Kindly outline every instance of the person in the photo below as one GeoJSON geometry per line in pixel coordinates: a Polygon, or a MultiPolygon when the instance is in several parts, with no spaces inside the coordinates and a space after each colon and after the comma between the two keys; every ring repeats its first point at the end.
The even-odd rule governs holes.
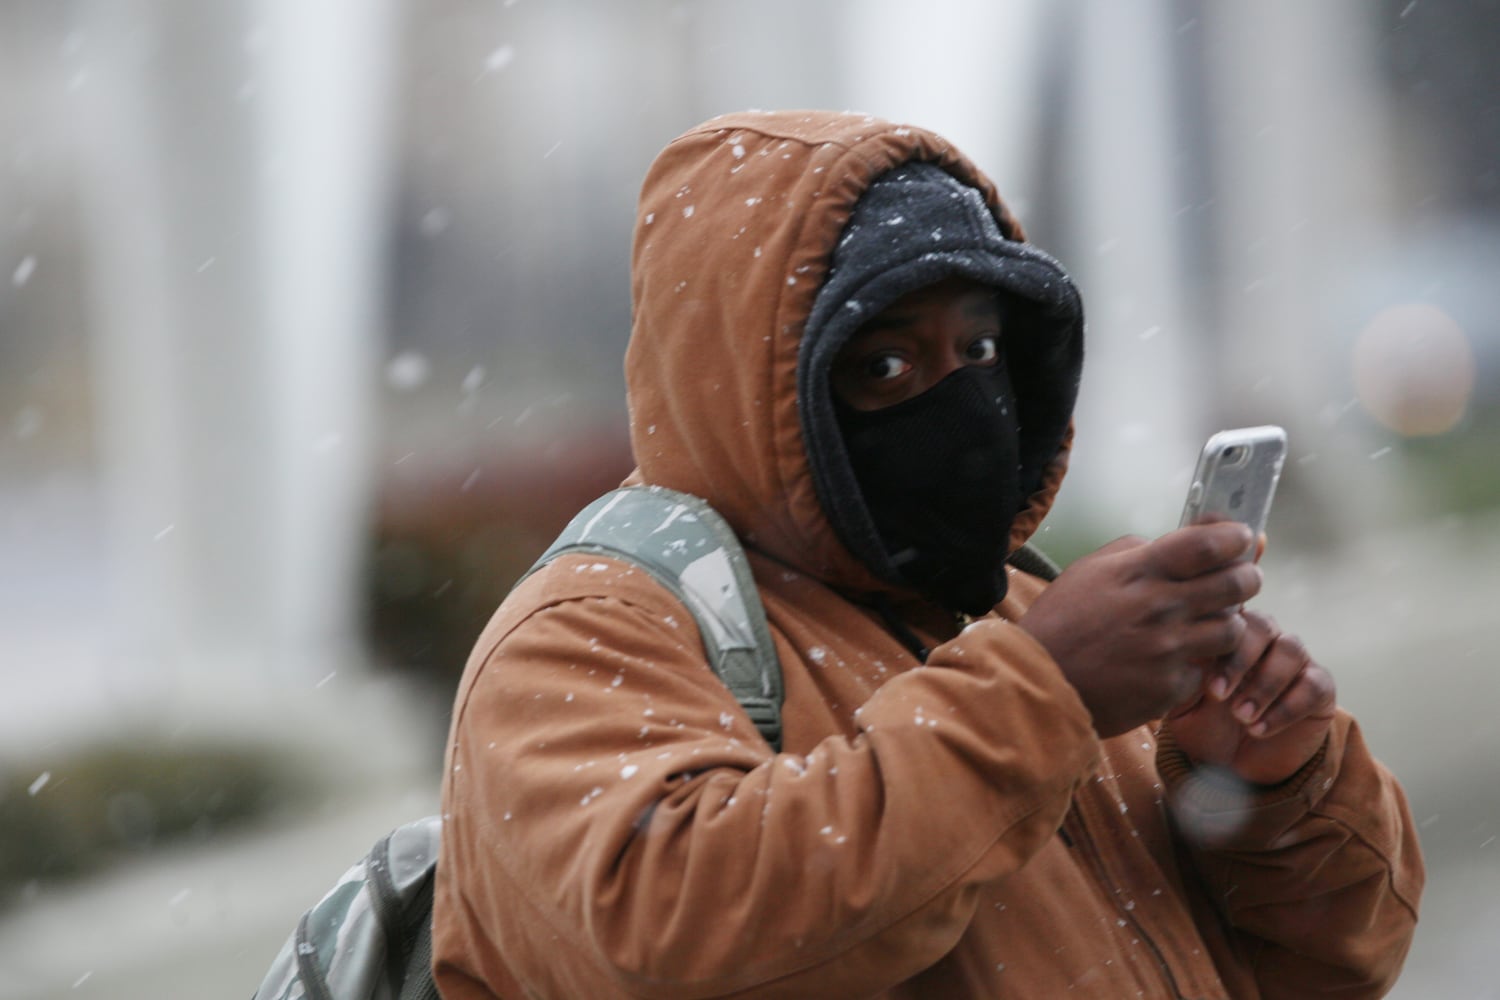
{"type": "Polygon", "coordinates": [[[1403,793],[1335,701],[1333,678],[1295,639],[1246,605],[1262,584],[1250,529],[1225,521],[1115,542],[1074,562],[1051,583],[1006,561],[1040,526],[1065,476],[1083,353],[1081,298],[1059,263],[1030,245],[988,179],[952,145],[927,130],[848,113],[776,112],[722,116],[685,133],[660,152],[643,185],[633,249],[633,329],[625,360],[636,481],[704,497],[744,541],[786,683],[781,751],[773,751],[712,672],[687,610],[645,574],[599,556],[561,557],[514,590],[478,641],[457,695],[443,794],[445,820],[434,915],[434,976],[447,997],[1241,997],[1378,996],[1394,982],[1412,937],[1424,870],[1403,793]]]}

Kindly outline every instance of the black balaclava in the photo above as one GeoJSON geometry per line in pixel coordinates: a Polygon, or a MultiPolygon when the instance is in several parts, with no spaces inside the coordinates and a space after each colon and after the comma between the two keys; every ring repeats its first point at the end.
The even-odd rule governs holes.
{"type": "Polygon", "coordinates": [[[830,271],[810,314],[799,354],[799,404],[815,485],[835,531],[863,563],[884,580],[911,587],[943,607],[976,615],[1004,598],[1010,524],[1036,491],[1068,428],[1081,369],[1083,320],[1079,295],[1059,264],[1032,246],[1005,238],[981,194],[933,164],[911,161],[878,177],[859,200],[833,253],[830,271]],[[1002,366],[963,368],[913,399],[877,411],[857,412],[835,401],[828,379],[833,359],[855,331],[904,295],[949,277],[964,277],[1002,292],[1002,366]]]}
{"type": "Polygon", "coordinates": [[[875,527],[893,566],[908,582],[944,606],[972,614],[983,614],[1003,596],[1006,588],[1004,565],[1013,515],[1020,508],[1019,439],[1009,378],[1003,366],[959,368],[919,395],[879,410],[861,411],[834,400],[852,469],[875,527]]]}

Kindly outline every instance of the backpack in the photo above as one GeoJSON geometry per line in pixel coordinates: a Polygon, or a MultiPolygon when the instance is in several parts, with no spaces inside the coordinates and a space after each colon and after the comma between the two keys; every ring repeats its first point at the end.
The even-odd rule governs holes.
{"type": "MultiPolygon", "coordinates": [[[[780,750],[782,686],[780,667],[746,556],[732,530],[703,499],[657,487],[629,487],[610,492],[580,511],[522,579],[564,553],[585,553],[621,559],[647,570],[691,611],[700,630],[709,664],[730,689],[772,749],[780,750]]],[[[314,907],[304,913],[255,993],[256,1000],[438,1000],[430,968],[433,883],[440,842],[441,817],[429,816],[401,826],[381,838],[314,907]]]]}
{"type": "Polygon", "coordinates": [[[432,815],[402,826],[383,836],[366,856],[349,869],[319,903],[304,913],[256,992],[253,1000],[439,1000],[430,970],[433,879],[440,841],[441,818],[432,815]]]}

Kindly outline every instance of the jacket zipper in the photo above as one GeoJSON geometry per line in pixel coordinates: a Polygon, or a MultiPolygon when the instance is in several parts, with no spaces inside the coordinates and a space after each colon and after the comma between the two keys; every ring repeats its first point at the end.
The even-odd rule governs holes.
{"type": "Polygon", "coordinates": [[[1107,872],[1097,845],[1088,829],[1075,799],[1059,831],[1068,846],[1077,850],[1115,902],[1115,908],[1119,919],[1126,922],[1139,940],[1145,943],[1156,960],[1173,997],[1177,1000],[1188,1000],[1181,991],[1171,968],[1159,946],[1145,930],[1130,911],[1119,905],[1120,893],[1107,872]],[[1070,834],[1067,829],[1071,825],[1074,831],[1070,834]]]}

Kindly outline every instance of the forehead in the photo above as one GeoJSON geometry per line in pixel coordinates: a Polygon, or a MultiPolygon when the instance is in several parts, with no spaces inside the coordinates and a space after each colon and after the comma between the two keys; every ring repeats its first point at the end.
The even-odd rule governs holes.
{"type": "Polygon", "coordinates": [[[925,321],[964,320],[991,321],[999,317],[1000,309],[998,292],[991,287],[963,278],[950,278],[914,291],[901,297],[857,330],[851,337],[851,342],[869,334],[887,330],[914,329],[923,325],[925,321]]]}

